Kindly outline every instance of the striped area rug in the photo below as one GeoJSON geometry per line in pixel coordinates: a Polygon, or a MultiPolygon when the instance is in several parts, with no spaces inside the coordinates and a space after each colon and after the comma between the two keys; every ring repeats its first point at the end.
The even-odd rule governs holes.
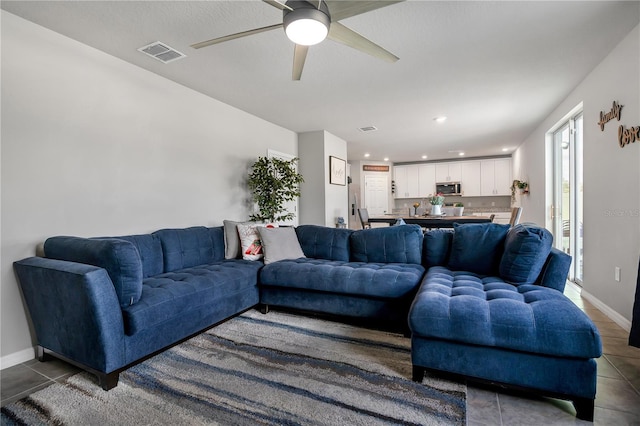
{"type": "Polygon", "coordinates": [[[287,425],[366,425],[389,424],[437,425],[465,424],[465,385],[427,377],[422,384],[411,382],[410,340],[398,334],[361,328],[335,322],[277,312],[265,315],[251,310],[125,371],[117,387],[106,393],[98,387],[93,376],[83,372],[73,376],[63,384],[55,384],[22,400],[2,408],[2,424],[130,425],[149,424],[195,425],[207,424],[236,425],[276,424],[287,425]]]}

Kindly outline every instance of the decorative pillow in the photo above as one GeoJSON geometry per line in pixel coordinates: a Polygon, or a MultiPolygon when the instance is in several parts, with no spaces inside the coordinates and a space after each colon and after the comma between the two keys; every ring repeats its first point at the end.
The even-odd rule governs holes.
{"type": "Polygon", "coordinates": [[[515,284],[531,284],[535,282],[541,271],[551,250],[553,238],[552,234],[546,229],[536,226],[520,224],[515,226],[509,230],[505,240],[504,253],[500,262],[499,269],[500,277],[506,281],[515,284]]]}
{"type": "Polygon", "coordinates": [[[497,273],[502,256],[505,238],[510,227],[507,223],[506,225],[492,223],[472,224],[460,224],[454,223],[454,232],[451,250],[448,265],[449,269],[454,270],[472,272],[483,275],[492,275],[497,273]]]}
{"type": "Polygon", "coordinates": [[[238,224],[237,229],[240,241],[242,252],[242,258],[246,260],[257,260],[262,259],[264,254],[261,240],[257,228],[260,227],[265,227],[274,228],[278,226],[271,224],[266,225],[248,224],[238,224]]]}
{"type": "Polygon", "coordinates": [[[131,242],[119,239],[91,239],[76,237],[59,236],[48,238],[44,244],[44,250],[47,258],[83,263],[104,268],[107,272],[113,283],[121,307],[125,308],[138,302],[142,293],[143,269],[138,250],[131,242]]]}
{"type": "Polygon", "coordinates": [[[231,259],[242,258],[242,249],[238,232],[237,225],[241,224],[244,225],[255,225],[257,222],[240,222],[228,220],[223,220],[224,233],[225,255],[225,259],[231,259]]]}
{"type": "Polygon", "coordinates": [[[257,227],[260,238],[264,255],[264,263],[267,264],[281,260],[288,259],[296,259],[306,257],[303,252],[299,242],[294,228],[290,227],[275,228],[263,227],[257,227]]]}

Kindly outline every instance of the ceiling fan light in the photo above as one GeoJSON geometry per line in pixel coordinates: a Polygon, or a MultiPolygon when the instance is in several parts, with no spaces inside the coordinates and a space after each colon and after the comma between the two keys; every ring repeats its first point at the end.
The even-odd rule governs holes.
{"type": "Polygon", "coordinates": [[[301,7],[291,11],[287,10],[284,11],[283,22],[287,37],[296,44],[308,46],[320,43],[327,37],[330,23],[330,16],[322,9],[317,9],[313,7],[301,7]]]}
{"type": "Polygon", "coordinates": [[[310,19],[299,19],[289,24],[285,30],[288,38],[296,44],[308,46],[317,44],[324,40],[328,33],[328,29],[320,22],[310,19]]]}

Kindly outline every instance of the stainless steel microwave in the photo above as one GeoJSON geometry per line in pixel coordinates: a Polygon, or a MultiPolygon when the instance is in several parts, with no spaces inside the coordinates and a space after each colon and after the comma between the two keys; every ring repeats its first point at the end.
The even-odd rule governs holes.
{"type": "Polygon", "coordinates": [[[457,196],[462,195],[461,188],[461,182],[442,182],[440,183],[436,183],[436,192],[444,195],[445,196],[457,196]]]}

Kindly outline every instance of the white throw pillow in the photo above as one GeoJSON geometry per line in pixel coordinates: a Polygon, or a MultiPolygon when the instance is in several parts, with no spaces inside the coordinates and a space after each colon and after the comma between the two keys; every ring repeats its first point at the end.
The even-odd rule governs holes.
{"type": "Polygon", "coordinates": [[[258,230],[264,254],[264,263],[267,264],[281,260],[302,258],[306,257],[300,245],[294,228],[290,227],[273,228],[263,227],[259,227],[258,230]]]}
{"type": "Polygon", "coordinates": [[[271,224],[266,225],[256,224],[238,224],[237,229],[240,241],[242,252],[242,258],[246,260],[258,260],[263,258],[263,248],[257,228],[260,227],[268,227],[273,228],[278,226],[271,224]]]}

